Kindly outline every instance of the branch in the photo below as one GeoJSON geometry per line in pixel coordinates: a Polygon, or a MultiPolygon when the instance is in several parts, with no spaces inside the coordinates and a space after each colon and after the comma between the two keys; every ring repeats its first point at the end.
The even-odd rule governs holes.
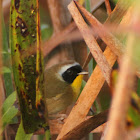
{"type": "Polygon", "coordinates": [[[90,50],[90,51],[95,59],[101,70],[108,84],[109,86],[110,84],[110,77],[111,69],[105,57],[102,52],[92,33],[91,30],[85,22],[80,13],[78,9],[77,10],[77,6],[74,2],[72,3],[68,6],[68,8],[73,18],[81,33],[86,43],[90,50]]]}
{"type": "MultiPolygon", "coordinates": [[[[91,106],[95,100],[101,89],[103,85],[105,80],[101,72],[99,67],[97,65],[93,72],[87,83],[82,92],[76,103],[67,119],[67,120],[63,126],[63,127],[57,139],[58,140],[61,138],[72,129],[83,121],[89,110],[91,106]]],[[[114,54],[109,47],[107,47],[104,52],[104,54],[108,62],[111,67],[113,66],[117,58],[114,54]]],[[[111,15],[110,20],[113,18],[111,15]]],[[[121,16],[123,15],[122,13],[121,16]]],[[[126,23],[125,25],[127,25],[126,23]]]]}
{"type": "Polygon", "coordinates": [[[110,15],[112,11],[111,8],[109,0],[105,0],[105,3],[108,15],[110,15]]]}
{"type": "Polygon", "coordinates": [[[68,133],[63,137],[59,140],[68,140],[77,139],[77,140],[82,138],[92,131],[93,130],[99,126],[106,122],[108,114],[108,110],[106,111],[105,111],[94,116],[88,119],[77,126],[68,133]]]}

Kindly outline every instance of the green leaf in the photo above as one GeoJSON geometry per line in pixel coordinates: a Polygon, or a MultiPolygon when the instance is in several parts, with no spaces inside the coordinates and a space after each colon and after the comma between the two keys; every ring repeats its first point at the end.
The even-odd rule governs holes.
{"type": "Polygon", "coordinates": [[[83,79],[82,81],[81,90],[80,92],[82,92],[83,88],[85,87],[86,83],[83,79]]]}
{"type": "Polygon", "coordinates": [[[117,4],[118,0],[113,0],[114,3],[117,4]]]}
{"type": "Polygon", "coordinates": [[[41,34],[42,40],[46,40],[50,38],[53,32],[53,28],[50,26],[46,24],[42,24],[41,27],[41,34]]]}
{"type": "Polygon", "coordinates": [[[12,106],[3,114],[2,119],[4,128],[8,123],[10,123],[13,118],[17,115],[18,111],[18,109],[13,106],[12,106]]]}
{"type": "Polygon", "coordinates": [[[138,85],[137,92],[140,97],[140,79],[138,79],[138,85]]]}
{"type": "Polygon", "coordinates": [[[10,23],[10,33],[9,31],[10,39],[11,54],[12,62],[12,66],[14,81],[19,101],[20,109],[20,110],[22,117],[23,127],[26,133],[32,133],[41,128],[42,126],[45,130],[45,127],[49,124],[46,121],[44,112],[46,112],[44,107],[45,101],[43,97],[44,87],[43,83],[44,77],[44,66],[43,55],[41,49],[41,41],[40,28],[39,5],[39,1],[37,0],[28,1],[22,0],[11,0],[10,23]]]}
{"type": "Polygon", "coordinates": [[[51,136],[49,131],[48,129],[45,133],[45,140],[50,140],[51,138],[51,136]]]}
{"type": "Polygon", "coordinates": [[[2,107],[3,113],[4,115],[6,113],[9,108],[13,105],[16,100],[16,91],[14,91],[11,95],[10,94],[4,102],[2,107]]]}
{"type": "Polygon", "coordinates": [[[86,0],[85,2],[86,8],[89,12],[91,11],[90,8],[90,0],[86,0]]]}
{"type": "Polygon", "coordinates": [[[13,92],[12,94],[8,96],[8,97],[5,101],[2,107],[3,114],[2,119],[3,123],[3,127],[4,127],[9,123],[10,123],[13,118],[15,117],[18,112],[18,109],[13,106],[13,105],[16,100],[16,92],[13,92]]]}
{"type": "Polygon", "coordinates": [[[130,105],[128,112],[128,114],[131,119],[133,123],[134,127],[139,127],[140,125],[140,115],[138,111],[131,106],[130,105]]]}
{"type": "Polygon", "coordinates": [[[21,122],[18,129],[15,140],[30,140],[33,134],[34,133],[29,134],[25,134],[22,123],[22,120],[21,122]]]}
{"type": "Polygon", "coordinates": [[[6,96],[8,96],[14,91],[12,78],[11,73],[11,69],[10,71],[11,67],[11,57],[9,49],[9,42],[7,36],[8,38],[8,33],[6,29],[5,23],[4,22],[4,18],[2,21],[2,26],[3,42],[3,48],[2,52],[3,64],[4,67],[9,68],[9,70],[7,69],[2,70],[4,71],[3,73],[4,83],[6,94],[6,96]]]}
{"type": "Polygon", "coordinates": [[[11,69],[7,67],[3,67],[2,72],[3,73],[11,73],[11,69]]]}

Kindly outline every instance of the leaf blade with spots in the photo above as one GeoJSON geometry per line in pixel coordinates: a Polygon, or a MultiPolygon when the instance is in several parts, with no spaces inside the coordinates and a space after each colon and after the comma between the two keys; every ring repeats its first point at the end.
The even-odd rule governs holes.
{"type": "Polygon", "coordinates": [[[27,1],[21,0],[12,0],[11,3],[11,7],[10,28],[10,42],[11,48],[12,64],[14,79],[18,96],[20,107],[21,112],[22,116],[23,126],[26,133],[32,133],[39,129],[42,127],[45,129],[47,125],[44,113],[45,111],[45,103],[43,99],[43,91],[44,93],[43,84],[43,76],[44,78],[43,71],[43,62],[40,41],[40,30],[38,0],[30,0],[26,2],[27,1]]]}

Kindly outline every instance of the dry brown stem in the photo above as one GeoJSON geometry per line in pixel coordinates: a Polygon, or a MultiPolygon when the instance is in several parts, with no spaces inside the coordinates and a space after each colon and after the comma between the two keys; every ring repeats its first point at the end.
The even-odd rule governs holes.
{"type": "Polygon", "coordinates": [[[91,14],[92,12],[93,14],[93,11],[97,10],[104,2],[104,0],[91,0],[90,3],[91,14]]]}
{"type": "Polygon", "coordinates": [[[6,24],[9,20],[10,6],[11,0],[3,0],[3,13],[6,24]]]}
{"type": "MultiPolygon", "coordinates": [[[[121,2],[122,4],[121,0],[119,0],[116,6],[113,11],[108,17],[104,24],[105,25],[107,25],[111,23],[112,24],[117,26],[113,26],[113,29],[117,29],[115,28],[119,26],[117,25],[121,22],[120,21],[125,14],[127,10],[130,5],[129,4],[124,7],[122,7],[121,2]]],[[[85,68],[91,59],[92,58],[92,54],[90,53],[89,53],[86,60],[85,59],[85,63],[83,65],[84,69],[85,68]]]]}
{"type": "Polygon", "coordinates": [[[122,140],[124,139],[124,135],[126,122],[126,118],[129,105],[131,95],[133,88],[132,90],[134,83],[135,71],[132,60],[132,52],[134,38],[132,36],[128,38],[128,43],[126,52],[122,60],[122,62],[120,66],[120,71],[117,84],[115,89],[113,98],[112,102],[111,109],[109,117],[109,123],[107,127],[107,131],[106,133],[105,140],[122,140]]]}
{"type": "Polygon", "coordinates": [[[122,49],[124,48],[120,41],[104,27],[98,20],[83,7],[77,3],[75,2],[77,6],[78,7],[80,12],[81,12],[85,19],[86,20],[88,21],[88,25],[89,23],[93,28],[93,29],[102,39],[107,45],[109,47],[110,47],[113,52],[118,56],[120,56],[121,55],[123,51],[122,49]]]}
{"type": "Polygon", "coordinates": [[[105,57],[102,52],[102,51],[99,46],[94,37],[90,29],[87,25],[79,12],[79,11],[76,6],[74,2],[72,2],[68,7],[69,10],[71,14],[74,19],[74,20],[80,31],[86,43],[90,50],[90,51],[95,59],[101,70],[108,84],[110,85],[110,75],[111,69],[105,57]]]}
{"type": "Polygon", "coordinates": [[[105,3],[108,15],[110,15],[112,11],[111,8],[109,0],[105,0],[105,3]]]}
{"type": "Polygon", "coordinates": [[[75,23],[74,22],[72,23],[65,28],[65,29],[60,32],[56,33],[55,35],[50,38],[52,39],[50,39],[42,45],[45,47],[43,47],[44,49],[43,50],[44,56],[47,56],[53,49],[57,47],[57,45],[58,45],[63,42],[63,41],[67,39],[67,35],[73,31],[76,27],[75,23]]]}
{"type": "MultiPolygon", "coordinates": [[[[78,39],[81,39],[81,35],[80,38],[78,33],[78,36],[72,35],[75,34],[71,31],[75,31],[76,27],[77,28],[75,23],[73,22],[69,24],[69,25],[59,32],[55,34],[47,41],[43,43],[43,48],[44,48],[43,50],[44,56],[47,56],[52,50],[56,48],[59,44],[64,43],[67,41],[74,41],[78,39]]],[[[101,0],[99,1],[95,3],[94,2],[93,8],[93,12],[102,4],[104,0],[101,0]]],[[[54,2],[48,1],[51,2],[52,7],[53,5],[52,3],[54,2]]],[[[53,13],[52,11],[51,13],[53,13]]],[[[50,7],[51,9],[51,6],[50,7]]]]}
{"type": "MultiPolygon", "coordinates": [[[[87,83],[82,92],[71,112],[67,119],[66,123],[64,124],[60,134],[59,135],[57,139],[58,140],[61,138],[72,129],[79,124],[85,119],[85,117],[89,111],[89,110],[91,106],[95,100],[103,85],[105,80],[100,70],[99,66],[96,66],[96,67],[93,72],[87,83]]],[[[113,66],[116,60],[116,56],[114,55],[110,49],[110,48],[107,47],[105,51],[104,50],[104,54],[110,66],[113,66]]]]}
{"type": "Polygon", "coordinates": [[[85,61],[82,67],[84,70],[85,68],[93,57],[92,56],[91,52],[89,52],[85,61]]]}
{"type": "Polygon", "coordinates": [[[73,140],[71,139],[79,140],[85,136],[93,130],[102,124],[106,122],[108,114],[108,110],[106,111],[105,111],[96,115],[95,115],[92,117],[86,120],[77,126],[68,133],[63,137],[62,136],[61,140],[73,140]]]}
{"type": "MultiPolygon", "coordinates": [[[[53,34],[54,35],[59,33],[59,36],[61,36],[60,33],[65,27],[65,26],[69,24],[70,20],[68,19],[71,19],[68,12],[67,13],[65,8],[64,8],[67,4],[67,2],[62,0],[48,0],[48,4],[51,17],[54,31],[53,34]],[[66,18],[65,19],[65,20],[62,19],[66,18]]],[[[73,60],[74,58],[73,50],[72,49],[70,41],[68,44],[68,42],[64,44],[62,44],[55,49],[49,54],[46,65],[46,68],[50,67],[55,64],[62,62],[62,61],[73,60]]]]}
{"type": "MultiPolygon", "coordinates": [[[[76,104],[73,108],[70,114],[67,119],[67,120],[62,129],[60,134],[59,135],[57,139],[58,140],[61,138],[72,129],[84,120],[92,104],[96,98],[100,90],[103,85],[105,80],[98,66],[97,65],[93,72],[87,83],[80,96],[76,104]]],[[[108,46],[104,52],[104,56],[105,55],[107,60],[111,67],[112,66],[113,66],[117,58],[108,46]]],[[[112,16],[111,16],[109,21],[110,21],[115,18],[112,16]]],[[[119,22],[117,21],[116,21],[117,23],[119,22]]],[[[125,13],[124,11],[123,13],[125,13]]],[[[122,13],[121,15],[123,15],[122,13]]],[[[126,12],[126,9],[125,10],[126,12]]],[[[120,18],[120,15],[119,16],[120,18]]]]}
{"type": "MultiPolygon", "coordinates": [[[[123,54],[124,50],[125,47],[123,45],[115,36],[108,31],[106,29],[101,23],[84,8],[80,5],[77,3],[76,2],[77,6],[81,9],[78,11],[81,11],[84,16],[85,19],[90,23],[93,28],[94,31],[97,32],[97,33],[102,39],[111,49],[114,53],[115,54],[120,57],[123,54]]],[[[123,4],[121,0],[120,0],[117,5],[115,9],[116,9],[116,12],[115,11],[114,9],[110,17],[108,17],[107,22],[104,23],[107,24],[113,19],[114,19],[115,16],[112,16],[117,12],[121,14],[119,15],[118,16],[119,19],[121,17],[119,16],[125,14],[126,12],[126,8],[127,10],[131,3],[132,2],[128,2],[127,4],[124,2],[126,5],[125,5],[123,10],[121,11],[123,12],[118,11],[121,10],[119,6],[118,8],[119,3],[122,3],[123,4]]],[[[136,73],[139,78],[140,76],[140,71],[138,68],[136,72],[136,73]]],[[[128,22],[127,26],[125,25],[126,29],[130,25],[128,21],[127,24],[128,22]]],[[[114,23],[117,24],[118,20],[114,20],[114,23]]],[[[116,27],[117,26],[112,27],[115,29],[116,27]]],[[[124,27],[123,25],[122,27],[124,27]]]]}

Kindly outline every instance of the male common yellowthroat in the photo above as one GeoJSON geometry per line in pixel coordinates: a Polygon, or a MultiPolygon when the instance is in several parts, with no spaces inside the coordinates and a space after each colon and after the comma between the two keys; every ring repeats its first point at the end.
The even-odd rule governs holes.
{"type": "Polygon", "coordinates": [[[76,101],[77,98],[79,94],[83,78],[83,74],[87,74],[87,72],[84,72],[79,63],[78,63],[74,61],[68,61],[66,62],[65,62],[58,64],[55,65],[46,70],[45,71],[45,96],[49,116],[50,115],[55,114],[65,109],[75,101],[76,101]]]}

